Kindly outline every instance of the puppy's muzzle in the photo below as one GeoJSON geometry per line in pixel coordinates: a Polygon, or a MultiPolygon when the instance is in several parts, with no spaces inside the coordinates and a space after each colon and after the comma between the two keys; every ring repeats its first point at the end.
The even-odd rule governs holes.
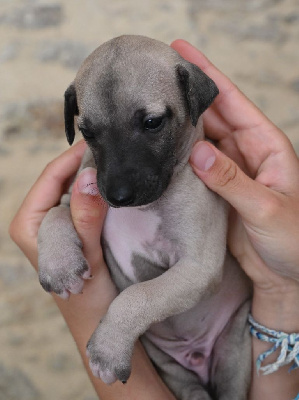
{"type": "Polygon", "coordinates": [[[99,189],[104,199],[113,207],[125,207],[129,206],[133,207],[146,205],[158,199],[162,194],[168,184],[167,180],[163,185],[163,180],[156,174],[144,174],[134,172],[134,174],[125,173],[122,177],[109,177],[106,182],[98,182],[99,189]]]}

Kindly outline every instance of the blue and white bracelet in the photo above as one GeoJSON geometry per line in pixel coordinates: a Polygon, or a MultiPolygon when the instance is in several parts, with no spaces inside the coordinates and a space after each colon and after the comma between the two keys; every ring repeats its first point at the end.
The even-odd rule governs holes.
{"type": "Polygon", "coordinates": [[[262,371],[264,375],[270,374],[276,371],[281,367],[288,364],[293,363],[289,371],[299,368],[299,333],[294,333],[290,334],[280,331],[276,331],[265,327],[256,322],[250,313],[248,319],[250,326],[250,333],[256,338],[265,342],[269,342],[274,344],[273,347],[261,354],[259,356],[256,361],[257,372],[262,371]],[[281,351],[277,359],[274,363],[262,367],[262,362],[270,355],[276,351],[276,350],[281,347],[281,351]]]}

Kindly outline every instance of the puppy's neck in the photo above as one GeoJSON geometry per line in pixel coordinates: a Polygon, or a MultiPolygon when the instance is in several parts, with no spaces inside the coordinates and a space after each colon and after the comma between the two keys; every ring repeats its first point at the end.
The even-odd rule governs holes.
{"type": "Polygon", "coordinates": [[[201,116],[195,128],[190,122],[186,128],[184,133],[180,141],[179,141],[177,158],[178,162],[174,169],[174,176],[182,172],[182,171],[186,166],[189,162],[189,159],[194,145],[197,141],[204,140],[203,121],[201,116]]]}

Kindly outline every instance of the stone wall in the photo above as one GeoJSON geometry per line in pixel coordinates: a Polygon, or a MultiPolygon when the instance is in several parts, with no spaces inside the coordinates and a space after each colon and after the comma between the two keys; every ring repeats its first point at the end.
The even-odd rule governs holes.
{"type": "Polygon", "coordinates": [[[80,63],[99,44],[113,37],[124,33],[141,34],[156,38],[169,43],[178,37],[187,39],[206,53],[208,57],[236,83],[291,139],[295,147],[299,152],[299,0],[119,0],[52,0],[0,0],[0,211],[1,215],[0,232],[0,340],[1,352],[0,375],[0,400],[32,399],[47,400],[55,398],[61,400],[95,400],[95,396],[64,323],[50,297],[41,290],[32,269],[17,248],[8,238],[7,231],[9,223],[24,196],[47,162],[68,147],[63,132],[62,97],[67,85],[71,82],[80,63]]]}

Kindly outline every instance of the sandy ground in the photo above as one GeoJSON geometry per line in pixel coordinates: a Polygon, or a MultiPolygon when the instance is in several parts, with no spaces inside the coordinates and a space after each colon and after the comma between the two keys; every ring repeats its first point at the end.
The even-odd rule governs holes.
{"type": "Polygon", "coordinates": [[[148,0],[143,2],[135,0],[89,0],[85,1],[73,0],[42,1],[32,0],[0,0],[0,217],[0,400],[30,399],[89,400],[96,399],[69,333],[50,296],[43,292],[30,265],[8,236],[7,231],[10,222],[25,195],[46,164],[68,147],[63,133],[62,98],[65,89],[72,80],[81,61],[91,50],[108,39],[124,33],[143,34],[169,43],[179,37],[190,41],[205,52],[216,65],[222,70],[289,136],[295,147],[299,151],[299,0],[225,0],[148,0]]]}

